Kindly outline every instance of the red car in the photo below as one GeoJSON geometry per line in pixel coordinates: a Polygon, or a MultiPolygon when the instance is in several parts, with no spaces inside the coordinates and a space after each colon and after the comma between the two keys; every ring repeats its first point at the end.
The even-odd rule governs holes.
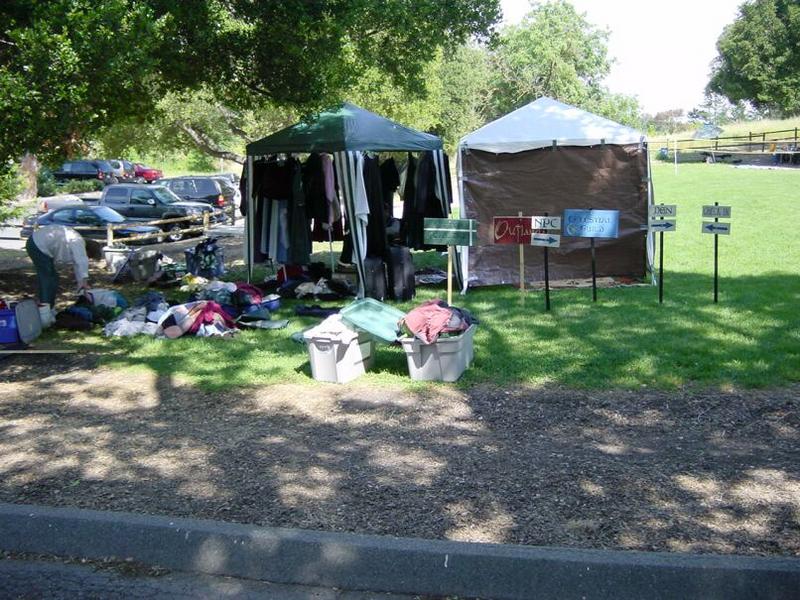
{"type": "Polygon", "coordinates": [[[162,178],[163,174],[161,170],[146,166],[140,163],[135,163],[134,166],[136,180],[140,182],[152,183],[154,181],[162,178]]]}

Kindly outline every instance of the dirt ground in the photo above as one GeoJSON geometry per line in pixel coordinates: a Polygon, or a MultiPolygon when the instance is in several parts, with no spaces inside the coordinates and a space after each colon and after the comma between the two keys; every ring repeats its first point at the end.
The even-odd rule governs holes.
{"type": "Polygon", "coordinates": [[[462,391],[442,386],[412,393],[352,386],[277,386],[208,394],[170,377],[147,372],[125,373],[97,368],[92,359],[75,355],[57,359],[57,367],[28,356],[4,362],[0,379],[0,501],[198,517],[266,525],[444,539],[578,547],[800,556],[800,387],[769,391],[581,392],[553,388],[503,390],[488,386],[462,391]]]}

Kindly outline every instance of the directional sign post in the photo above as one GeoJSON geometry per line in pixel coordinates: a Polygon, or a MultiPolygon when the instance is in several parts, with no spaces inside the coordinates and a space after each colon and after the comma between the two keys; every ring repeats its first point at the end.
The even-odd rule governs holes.
{"type": "Polygon", "coordinates": [[[545,307],[548,312],[551,308],[550,299],[549,272],[549,260],[548,249],[551,247],[560,247],[560,235],[551,233],[550,230],[561,230],[561,217],[550,217],[546,212],[544,216],[536,216],[532,217],[532,221],[533,229],[530,243],[534,246],[540,246],[544,248],[545,301],[545,307]]]}
{"type": "Polygon", "coordinates": [[[571,209],[565,209],[563,216],[563,235],[570,237],[590,237],[591,262],[592,270],[592,289],[593,301],[597,302],[595,243],[595,238],[618,238],[619,210],[571,209]]]}
{"type": "Polygon", "coordinates": [[[677,205],[670,205],[660,204],[658,205],[649,205],[648,210],[649,218],[648,231],[659,232],[659,304],[663,303],[664,275],[663,260],[664,262],[664,232],[676,231],[676,222],[674,219],[665,217],[677,217],[677,205]]]}
{"type": "Polygon", "coordinates": [[[714,276],[713,299],[714,303],[718,303],[718,235],[730,235],[731,224],[719,222],[720,218],[731,219],[731,206],[720,206],[717,201],[713,205],[704,205],[702,208],[702,214],[703,218],[714,218],[714,222],[703,222],[701,228],[703,234],[714,234],[714,276]]]}
{"type": "Polygon", "coordinates": [[[448,246],[447,285],[447,303],[452,306],[452,269],[454,246],[473,246],[477,238],[477,221],[472,219],[452,219],[424,218],[424,242],[427,244],[448,246]]]}

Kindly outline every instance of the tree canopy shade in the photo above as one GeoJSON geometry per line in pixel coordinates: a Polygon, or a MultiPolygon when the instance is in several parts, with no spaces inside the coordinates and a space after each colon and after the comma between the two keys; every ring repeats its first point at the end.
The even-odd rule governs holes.
{"type": "Polygon", "coordinates": [[[422,151],[442,149],[442,140],[436,136],[416,131],[368,111],[346,102],[322,111],[314,116],[264,138],[247,145],[247,155],[254,156],[281,153],[360,151],[422,151]]]}
{"type": "Polygon", "coordinates": [[[775,110],[787,115],[800,113],[800,4],[795,0],[751,0],[742,5],[737,19],[725,28],[717,43],[719,55],[713,66],[713,74],[708,86],[709,91],[723,94],[733,102],[748,101],[757,107],[775,110]]]}

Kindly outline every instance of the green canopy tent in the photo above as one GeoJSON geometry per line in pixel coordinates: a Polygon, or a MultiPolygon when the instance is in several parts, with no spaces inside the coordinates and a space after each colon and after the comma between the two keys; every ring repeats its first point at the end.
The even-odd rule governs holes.
{"type": "MultiPolygon", "coordinates": [[[[257,157],[279,154],[322,152],[333,154],[337,177],[343,198],[345,215],[350,225],[354,251],[353,256],[359,279],[359,297],[363,297],[365,276],[363,262],[366,257],[366,229],[368,214],[358,208],[357,195],[363,194],[363,179],[358,177],[359,167],[362,163],[362,152],[409,152],[432,151],[436,168],[436,194],[442,203],[444,214],[448,214],[450,203],[446,171],[441,138],[414,130],[352,104],[345,102],[259,140],[247,145],[247,173],[253,173],[253,162],[257,157]]],[[[248,279],[252,278],[253,260],[253,239],[255,235],[253,186],[252,177],[247,177],[246,256],[248,279]]]]}

